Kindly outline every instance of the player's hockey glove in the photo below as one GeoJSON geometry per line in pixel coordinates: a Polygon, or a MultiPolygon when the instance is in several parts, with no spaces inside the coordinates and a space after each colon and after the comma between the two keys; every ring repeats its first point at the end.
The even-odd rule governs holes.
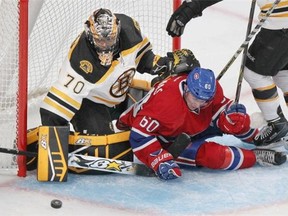
{"type": "Polygon", "coordinates": [[[181,171],[178,165],[174,162],[173,157],[169,152],[163,149],[161,149],[157,151],[150,154],[148,160],[148,162],[150,166],[155,172],[158,177],[162,180],[168,180],[175,179],[181,176],[181,171]]]}
{"type": "Polygon", "coordinates": [[[244,105],[240,104],[238,104],[232,103],[234,104],[230,105],[220,114],[218,122],[218,126],[223,132],[228,134],[239,135],[245,133],[250,130],[250,118],[248,114],[246,113],[246,109],[244,105]]]}
{"type": "Polygon", "coordinates": [[[197,2],[188,2],[184,1],[180,7],[174,12],[170,18],[166,28],[167,33],[173,37],[177,36],[178,37],[182,35],[186,24],[193,18],[197,17],[202,15],[201,9],[200,11],[197,2]]]}

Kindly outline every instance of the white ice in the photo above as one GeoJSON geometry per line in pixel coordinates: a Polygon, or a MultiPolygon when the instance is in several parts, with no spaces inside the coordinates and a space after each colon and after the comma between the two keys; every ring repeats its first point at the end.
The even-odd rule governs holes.
{"type": "MultiPolygon", "coordinates": [[[[164,182],[152,177],[145,177],[122,175],[118,174],[95,176],[86,176],[69,174],[67,183],[43,182],[37,181],[35,172],[28,172],[27,178],[21,178],[6,174],[0,174],[0,211],[2,216],[13,215],[89,215],[125,216],[134,215],[161,215],[165,216],[174,215],[287,215],[288,207],[288,163],[281,166],[269,167],[256,166],[250,169],[234,171],[214,171],[202,168],[187,170],[183,170],[183,176],[179,179],[172,181],[164,182]],[[60,199],[63,203],[62,209],[54,209],[49,206],[52,199],[60,199]]],[[[182,40],[182,47],[191,49],[200,61],[202,67],[209,68],[219,73],[244,41],[251,1],[247,0],[227,0],[205,10],[202,17],[194,19],[187,25],[182,40]]],[[[234,98],[242,54],[224,75],[220,81],[224,88],[227,97],[234,98]]],[[[249,114],[260,112],[252,97],[250,89],[244,80],[239,102],[246,104],[249,114]]],[[[227,145],[232,145],[248,147],[232,136],[225,136],[216,140],[227,145]]],[[[258,7],[255,13],[254,28],[257,22],[258,7]]]]}

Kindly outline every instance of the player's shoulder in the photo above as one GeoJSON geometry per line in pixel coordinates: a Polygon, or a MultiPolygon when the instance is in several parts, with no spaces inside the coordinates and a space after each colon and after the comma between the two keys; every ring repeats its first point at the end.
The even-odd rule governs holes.
{"type": "Polygon", "coordinates": [[[216,92],[214,97],[213,102],[214,105],[219,104],[225,104],[229,102],[231,100],[225,97],[223,89],[221,85],[217,80],[216,82],[216,92]]]}
{"type": "Polygon", "coordinates": [[[216,81],[216,94],[224,95],[222,94],[224,94],[223,89],[219,81],[217,79],[216,81]]]}
{"type": "Polygon", "coordinates": [[[180,74],[182,75],[173,76],[169,77],[166,82],[166,84],[164,81],[165,87],[166,89],[170,89],[174,91],[174,89],[178,89],[181,84],[181,83],[186,82],[187,76],[189,75],[185,74],[180,74]]]}
{"type": "Polygon", "coordinates": [[[165,98],[167,97],[171,99],[171,97],[175,97],[177,98],[178,96],[183,94],[183,90],[182,86],[184,81],[185,83],[187,75],[181,75],[179,76],[172,76],[161,82],[155,86],[154,94],[157,95],[158,95],[163,98],[163,95],[166,95],[165,98]]]}
{"type": "Polygon", "coordinates": [[[95,51],[94,51],[92,46],[86,38],[85,32],[82,32],[74,41],[70,47],[70,49],[68,55],[68,59],[70,63],[71,68],[78,74],[84,78],[86,80],[91,83],[95,83],[97,81],[106,73],[107,69],[107,68],[101,66],[100,62],[97,57],[95,51]]]}
{"type": "Polygon", "coordinates": [[[141,29],[139,24],[138,21],[131,17],[124,14],[117,14],[116,12],[115,16],[120,20],[121,29],[120,34],[120,45],[122,50],[125,50],[130,48],[136,45],[142,41],[143,40],[141,32],[141,29]]]}

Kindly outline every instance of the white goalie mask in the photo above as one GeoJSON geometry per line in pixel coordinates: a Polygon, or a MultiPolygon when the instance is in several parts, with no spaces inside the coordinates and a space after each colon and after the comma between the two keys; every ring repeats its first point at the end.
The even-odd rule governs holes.
{"type": "Polygon", "coordinates": [[[118,50],[119,46],[119,42],[120,22],[116,17],[110,10],[101,8],[93,12],[93,13],[88,19],[85,23],[85,31],[89,41],[92,43],[98,55],[101,65],[106,66],[110,66],[112,62],[113,58],[113,54],[118,50]]]}

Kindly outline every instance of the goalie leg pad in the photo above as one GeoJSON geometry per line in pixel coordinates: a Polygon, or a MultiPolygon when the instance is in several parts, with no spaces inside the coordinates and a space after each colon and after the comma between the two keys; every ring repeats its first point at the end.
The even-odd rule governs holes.
{"type": "MultiPolygon", "coordinates": [[[[69,153],[75,153],[83,155],[99,157],[116,159],[128,161],[133,161],[133,153],[130,145],[129,140],[130,131],[123,131],[123,132],[112,134],[95,136],[97,135],[83,135],[76,133],[70,134],[69,139],[69,153]]],[[[91,175],[111,174],[111,173],[94,170],[90,169],[73,167],[74,166],[68,166],[69,172],[80,174],[91,175]]]]}
{"type": "MultiPolygon", "coordinates": [[[[37,152],[38,150],[38,127],[30,129],[27,132],[27,151],[32,152],[37,152]]],[[[37,167],[37,156],[32,157],[28,156],[26,158],[26,167],[28,171],[35,170],[37,167]]]]}
{"type": "Polygon", "coordinates": [[[38,152],[37,177],[37,181],[45,181],[66,182],[67,180],[68,162],[68,147],[69,127],[67,126],[56,127],[48,126],[40,126],[39,129],[38,152]]]}

